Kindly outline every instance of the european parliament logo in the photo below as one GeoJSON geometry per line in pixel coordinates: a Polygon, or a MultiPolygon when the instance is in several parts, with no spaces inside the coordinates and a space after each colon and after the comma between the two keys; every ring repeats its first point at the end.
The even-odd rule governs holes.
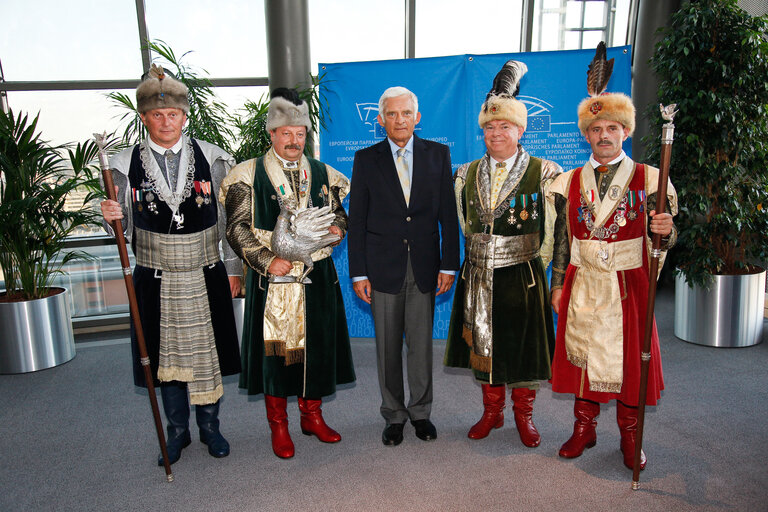
{"type": "Polygon", "coordinates": [[[377,122],[378,110],[378,103],[373,103],[368,102],[364,103],[355,103],[360,121],[364,123],[368,128],[367,131],[373,134],[374,138],[382,138],[386,137],[386,130],[377,122]]]}
{"type": "Polygon", "coordinates": [[[551,131],[551,117],[549,113],[553,106],[545,101],[535,97],[519,95],[517,99],[527,106],[528,114],[527,132],[547,132],[551,131]]]}

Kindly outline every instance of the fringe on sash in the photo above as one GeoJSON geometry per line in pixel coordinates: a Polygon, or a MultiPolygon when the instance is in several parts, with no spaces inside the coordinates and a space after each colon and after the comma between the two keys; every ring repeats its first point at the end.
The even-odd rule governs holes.
{"type": "Polygon", "coordinates": [[[285,358],[285,366],[304,362],[304,356],[305,352],[303,348],[299,348],[287,350],[285,341],[281,340],[265,340],[264,344],[265,356],[279,356],[285,358]]]}

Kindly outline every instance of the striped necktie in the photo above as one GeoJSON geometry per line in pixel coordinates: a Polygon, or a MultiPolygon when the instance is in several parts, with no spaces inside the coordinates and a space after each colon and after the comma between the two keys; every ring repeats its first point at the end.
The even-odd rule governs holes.
{"type": "Polygon", "coordinates": [[[405,156],[406,148],[399,148],[397,151],[396,167],[406,203],[408,206],[410,195],[410,181],[408,164],[405,156]]]}

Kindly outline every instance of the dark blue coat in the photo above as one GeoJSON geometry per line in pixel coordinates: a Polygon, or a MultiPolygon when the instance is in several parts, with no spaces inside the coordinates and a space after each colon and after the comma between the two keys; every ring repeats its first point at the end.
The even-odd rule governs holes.
{"type": "Polygon", "coordinates": [[[392,294],[399,292],[404,280],[409,249],[415,277],[419,289],[424,293],[434,290],[437,284],[437,276],[440,270],[459,270],[458,223],[453,188],[449,148],[441,144],[414,136],[413,149],[413,171],[409,206],[405,201],[389,143],[386,139],[379,143],[355,152],[350,194],[348,243],[350,277],[368,276],[374,290],[392,294]]]}

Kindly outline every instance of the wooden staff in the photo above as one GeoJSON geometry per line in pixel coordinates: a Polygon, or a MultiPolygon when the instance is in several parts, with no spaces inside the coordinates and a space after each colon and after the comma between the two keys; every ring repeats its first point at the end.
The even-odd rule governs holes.
{"type": "MultiPolygon", "coordinates": [[[[134,325],[140,357],[140,362],[143,368],[156,429],[164,464],[167,481],[172,482],[174,478],[171,470],[163,427],[159,409],[148,355],[135,292],[125,238],[123,232],[122,222],[118,219],[111,223],[116,239],[129,301],[130,312],[134,325]]],[[[106,143],[104,134],[93,134],[99,150],[99,158],[106,194],[110,200],[117,201],[111,172],[109,166],[105,147],[106,143]]]]}
{"type": "MultiPolygon", "coordinates": [[[[654,319],[654,312],[656,296],[659,259],[662,253],[660,249],[662,236],[657,233],[652,233],[652,243],[651,258],[649,264],[649,286],[643,347],[641,353],[641,369],[638,405],[638,419],[634,458],[632,489],[638,491],[642,448],[645,408],[649,367],[651,357],[650,350],[654,319]]],[[[675,114],[675,103],[666,107],[660,105],[662,116],[667,122],[662,127],[662,138],[659,179],[657,189],[656,214],[664,213],[666,209],[667,195],[667,187],[674,131],[673,119],[675,114]]]]}

